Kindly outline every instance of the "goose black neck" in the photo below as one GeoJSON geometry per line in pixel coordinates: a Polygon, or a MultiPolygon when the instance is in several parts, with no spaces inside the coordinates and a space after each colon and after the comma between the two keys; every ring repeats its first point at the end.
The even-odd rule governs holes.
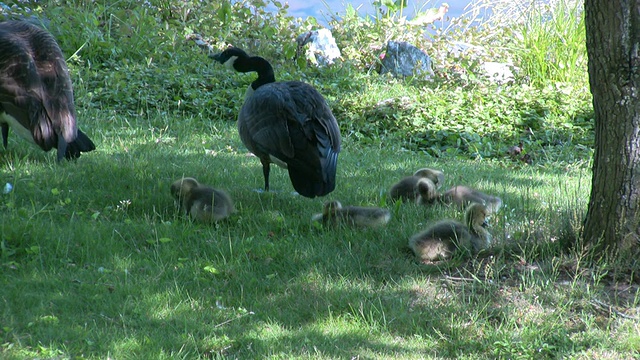
{"type": "Polygon", "coordinates": [[[244,58],[238,58],[234,65],[235,69],[240,72],[249,72],[254,71],[258,73],[258,77],[251,85],[254,91],[261,86],[269,83],[276,82],[275,77],[273,69],[269,62],[265,59],[257,56],[252,57],[244,58]]]}

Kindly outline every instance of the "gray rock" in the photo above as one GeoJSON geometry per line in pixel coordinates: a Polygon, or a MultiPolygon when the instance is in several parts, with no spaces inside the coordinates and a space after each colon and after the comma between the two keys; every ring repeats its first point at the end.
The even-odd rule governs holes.
{"type": "Polygon", "coordinates": [[[335,60],[341,56],[341,53],[330,30],[324,28],[318,30],[310,31],[299,35],[296,40],[300,49],[307,44],[310,44],[308,48],[305,52],[306,57],[310,62],[319,66],[324,66],[333,64],[335,60]]]}
{"type": "Polygon", "coordinates": [[[387,50],[382,62],[381,75],[389,72],[396,76],[410,76],[421,75],[428,78],[433,74],[431,58],[422,50],[406,42],[401,42],[389,41],[387,45],[387,50]]]}

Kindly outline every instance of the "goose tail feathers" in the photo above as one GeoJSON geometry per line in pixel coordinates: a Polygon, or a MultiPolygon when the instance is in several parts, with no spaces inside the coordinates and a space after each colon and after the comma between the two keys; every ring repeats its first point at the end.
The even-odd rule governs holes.
{"type": "Polygon", "coordinates": [[[91,139],[85,134],[81,131],[77,129],[77,136],[75,140],[68,144],[66,149],[65,158],[70,159],[74,159],[78,158],[81,154],[81,152],[87,152],[95,150],[95,146],[91,139]]]}

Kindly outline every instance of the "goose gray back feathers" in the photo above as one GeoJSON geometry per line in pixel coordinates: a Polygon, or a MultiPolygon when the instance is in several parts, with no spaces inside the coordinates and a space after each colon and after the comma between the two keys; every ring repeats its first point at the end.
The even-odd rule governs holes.
{"type": "Polygon", "coordinates": [[[35,25],[22,21],[0,22],[0,124],[2,132],[3,144],[6,149],[9,125],[18,133],[47,152],[56,146],[58,161],[65,157],[69,159],[77,158],[81,153],[96,149],[93,142],[76,127],[76,115],[72,85],[67,66],[59,46],[51,34],[35,25]]]}

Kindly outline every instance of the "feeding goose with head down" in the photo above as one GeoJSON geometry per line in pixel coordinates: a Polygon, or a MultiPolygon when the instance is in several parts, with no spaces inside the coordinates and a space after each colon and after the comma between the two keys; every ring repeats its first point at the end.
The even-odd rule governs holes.
{"type": "Polygon", "coordinates": [[[46,151],[56,148],[58,162],[63,158],[74,159],[80,156],[81,152],[87,152],[95,149],[93,142],[81,131],[77,128],[73,91],[68,69],[60,48],[51,34],[42,28],[24,21],[0,21],[0,127],[2,135],[3,147],[7,147],[10,126],[15,133],[46,151]]]}

